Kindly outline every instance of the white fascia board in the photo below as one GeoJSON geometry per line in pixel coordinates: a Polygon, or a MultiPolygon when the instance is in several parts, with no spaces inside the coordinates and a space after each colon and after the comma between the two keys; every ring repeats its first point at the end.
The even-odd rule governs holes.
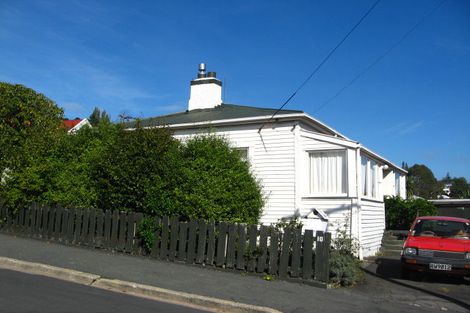
{"type": "Polygon", "coordinates": [[[381,161],[386,164],[403,173],[403,174],[407,174],[408,172],[402,168],[378,154],[374,152],[366,147],[361,145],[360,149],[365,152],[369,155],[381,161]]]}
{"type": "Polygon", "coordinates": [[[334,136],[323,134],[318,133],[303,129],[302,128],[301,136],[320,141],[331,143],[337,145],[344,146],[350,148],[356,148],[360,146],[358,142],[352,141],[352,140],[334,136]]]}
{"type": "Polygon", "coordinates": [[[348,140],[352,141],[347,137],[342,134],[329,126],[318,120],[305,113],[303,113],[303,114],[310,123],[317,124],[328,130],[336,136],[334,137],[341,137],[347,140],[348,140]]]}
{"type": "MultiPolygon", "coordinates": [[[[190,123],[172,124],[163,125],[155,126],[147,126],[142,128],[146,129],[151,128],[158,128],[167,127],[171,129],[190,128],[197,128],[210,126],[233,125],[238,125],[251,124],[270,121],[268,123],[273,123],[286,120],[295,120],[304,117],[304,114],[295,113],[293,114],[284,114],[276,117],[269,121],[271,119],[272,115],[250,117],[239,118],[218,120],[197,122],[190,123]]],[[[136,128],[127,128],[130,130],[134,130],[136,128]]]]}

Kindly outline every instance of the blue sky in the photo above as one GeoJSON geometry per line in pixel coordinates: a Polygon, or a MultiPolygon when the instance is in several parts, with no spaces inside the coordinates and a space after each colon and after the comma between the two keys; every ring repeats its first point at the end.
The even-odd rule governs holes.
{"type": "MultiPolygon", "coordinates": [[[[23,84],[45,94],[63,108],[67,117],[87,117],[95,106],[105,109],[115,120],[120,112],[139,117],[147,117],[185,110],[189,96],[189,81],[195,77],[198,63],[203,62],[224,82],[224,102],[264,107],[279,107],[372,4],[374,0],[340,1],[103,1],[31,1],[1,0],[0,5],[0,81],[23,84]]],[[[440,2],[428,0],[382,0],[375,9],[286,108],[303,110],[353,139],[357,140],[397,164],[402,162],[427,164],[439,179],[449,172],[453,176],[470,177],[470,3],[466,0],[449,0],[423,22],[406,40],[363,76],[331,102],[324,104],[359,73],[400,39],[403,34],[440,2]]]]}

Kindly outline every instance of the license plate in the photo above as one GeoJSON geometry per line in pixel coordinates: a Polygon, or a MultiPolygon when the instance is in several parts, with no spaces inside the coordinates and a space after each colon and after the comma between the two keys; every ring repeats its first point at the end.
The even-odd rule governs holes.
{"type": "Polygon", "coordinates": [[[433,270],[450,271],[452,270],[452,265],[448,264],[430,263],[429,266],[429,268],[433,270]]]}

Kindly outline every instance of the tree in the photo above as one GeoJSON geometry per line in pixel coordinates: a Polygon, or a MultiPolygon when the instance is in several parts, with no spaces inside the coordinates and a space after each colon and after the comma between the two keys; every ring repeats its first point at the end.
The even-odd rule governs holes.
{"type": "Polygon", "coordinates": [[[467,181],[465,177],[461,177],[459,178],[454,178],[451,180],[450,195],[451,198],[465,198],[469,196],[470,194],[470,186],[467,181]]]}
{"type": "Polygon", "coordinates": [[[14,208],[24,205],[41,197],[47,187],[43,174],[49,170],[45,157],[60,138],[65,135],[65,131],[62,127],[63,112],[53,101],[29,88],[21,85],[15,85],[1,82],[0,87],[0,172],[2,176],[0,192],[0,196],[5,200],[5,204],[14,208]]]}
{"type": "Polygon", "coordinates": [[[21,166],[26,162],[44,153],[55,141],[57,137],[61,132],[61,125],[63,117],[63,112],[53,101],[29,88],[21,85],[16,85],[0,82],[0,164],[0,173],[7,167],[12,171],[21,166]]]}
{"type": "Polygon", "coordinates": [[[434,199],[438,197],[442,192],[442,184],[438,182],[431,170],[427,166],[420,164],[416,164],[411,167],[408,170],[407,188],[409,193],[412,195],[418,196],[427,199],[434,199]]]}
{"type": "Polygon", "coordinates": [[[110,122],[110,118],[106,111],[103,110],[103,111],[97,107],[96,106],[88,119],[90,123],[92,126],[96,126],[102,121],[110,122]]]}

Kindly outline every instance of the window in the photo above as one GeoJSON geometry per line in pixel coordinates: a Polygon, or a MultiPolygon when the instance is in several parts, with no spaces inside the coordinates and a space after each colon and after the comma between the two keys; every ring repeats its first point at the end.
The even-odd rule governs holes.
{"type": "Polygon", "coordinates": [[[248,148],[246,147],[236,147],[238,148],[233,148],[238,151],[239,151],[240,155],[242,160],[247,162],[249,161],[248,152],[248,148]]]}
{"type": "Polygon", "coordinates": [[[399,173],[395,173],[395,195],[400,195],[400,175],[399,173]]]}
{"type": "Polygon", "coordinates": [[[378,164],[374,161],[364,156],[361,156],[361,185],[362,195],[368,197],[377,198],[379,193],[378,190],[379,173],[379,169],[378,164]]]}
{"type": "Polygon", "coordinates": [[[346,155],[346,151],[324,151],[320,152],[309,152],[309,190],[311,195],[345,195],[347,192],[347,176],[346,155]]]}

